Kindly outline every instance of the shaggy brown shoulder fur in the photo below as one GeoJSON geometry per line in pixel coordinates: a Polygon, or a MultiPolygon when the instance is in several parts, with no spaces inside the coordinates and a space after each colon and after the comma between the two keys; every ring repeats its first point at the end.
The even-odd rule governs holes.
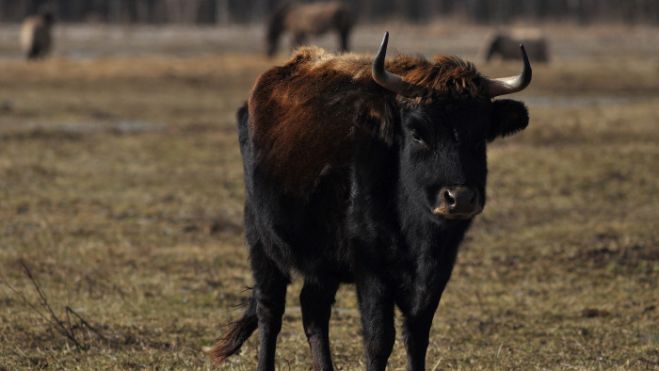
{"type": "MultiPolygon", "coordinates": [[[[350,54],[335,56],[313,46],[297,50],[290,60],[282,66],[272,68],[259,77],[248,100],[250,135],[259,150],[257,161],[265,165],[289,193],[303,192],[313,186],[324,168],[346,166],[351,158],[351,132],[360,129],[371,131],[387,142],[392,142],[393,130],[391,126],[395,94],[380,87],[371,78],[372,57],[350,54]]],[[[418,104],[437,95],[459,95],[478,96],[483,92],[482,77],[472,64],[455,57],[437,56],[432,62],[419,57],[399,55],[387,63],[387,70],[402,76],[407,81],[425,87],[429,93],[426,97],[418,99],[414,102],[406,100],[405,104],[418,104]]]]}

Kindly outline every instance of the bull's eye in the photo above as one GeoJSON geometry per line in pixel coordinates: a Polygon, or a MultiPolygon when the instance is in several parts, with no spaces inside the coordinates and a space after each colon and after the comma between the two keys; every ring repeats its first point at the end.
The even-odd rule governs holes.
{"type": "Polygon", "coordinates": [[[411,137],[413,142],[424,147],[428,147],[426,143],[416,131],[412,131],[411,133],[411,137]]]}

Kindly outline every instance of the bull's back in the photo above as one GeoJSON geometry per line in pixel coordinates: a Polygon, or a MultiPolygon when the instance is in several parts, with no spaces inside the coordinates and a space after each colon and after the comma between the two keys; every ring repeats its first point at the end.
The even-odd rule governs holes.
{"type": "Polygon", "coordinates": [[[351,146],[352,124],[356,109],[346,102],[350,97],[349,87],[352,83],[351,78],[335,72],[315,70],[313,56],[300,55],[298,60],[294,60],[281,67],[276,67],[265,73],[258,80],[249,98],[249,122],[250,136],[257,164],[279,187],[281,191],[293,196],[307,197],[327,169],[345,166],[349,163],[351,156],[351,146]]]}
{"type": "Polygon", "coordinates": [[[239,114],[239,138],[244,159],[249,208],[253,211],[256,228],[264,239],[272,242],[273,260],[281,260],[283,255],[288,258],[279,265],[290,264],[299,271],[312,273],[334,269],[333,274],[343,274],[341,259],[345,233],[344,229],[350,183],[349,179],[351,154],[352,108],[334,98],[343,96],[341,84],[350,83],[340,76],[316,75],[310,70],[313,62],[311,56],[300,56],[300,60],[294,60],[283,66],[273,68],[260,76],[251,93],[245,115],[239,114]]]}
{"type": "Polygon", "coordinates": [[[308,276],[330,274],[345,281],[351,281],[347,256],[345,223],[349,190],[349,169],[345,167],[334,167],[328,166],[316,177],[313,186],[298,192],[290,192],[281,177],[269,170],[273,166],[263,161],[263,149],[264,143],[255,141],[252,125],[259,126],[259,121],[252,120],[247,107],[242,107],[238,113],[238,131],[246,188],[245,212],[250,214],[246,219],[246,229],[254,240],[258,240],[268,256],[286,273],[292,269],[308,276]]]}

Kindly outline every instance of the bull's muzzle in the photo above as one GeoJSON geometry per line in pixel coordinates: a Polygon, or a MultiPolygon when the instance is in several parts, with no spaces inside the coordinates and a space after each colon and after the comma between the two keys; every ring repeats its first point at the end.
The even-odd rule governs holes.
{"type": "Polygon", "coordinates": [[[463,186],[452,186],[441,188],[438,193],[437,206],[432,211],[433,214],[448,219],[469,219],[483,211],[483,206],[478,190],[463,186]]]}

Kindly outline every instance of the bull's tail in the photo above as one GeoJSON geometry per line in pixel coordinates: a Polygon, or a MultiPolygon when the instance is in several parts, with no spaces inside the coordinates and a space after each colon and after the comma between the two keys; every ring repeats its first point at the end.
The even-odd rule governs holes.
{"type": "Polygon", "coordinates": [[[243,344],[258,327],[258,321],[256,311],[256,300],[253,295],[249,300],[247,307],[241,319],[231,323],[228,326],[228,332],[222,338],[218,339],[213,346],[205,350],[215,364],[220,364],[228,357],[238,352],[243,344]]]}

